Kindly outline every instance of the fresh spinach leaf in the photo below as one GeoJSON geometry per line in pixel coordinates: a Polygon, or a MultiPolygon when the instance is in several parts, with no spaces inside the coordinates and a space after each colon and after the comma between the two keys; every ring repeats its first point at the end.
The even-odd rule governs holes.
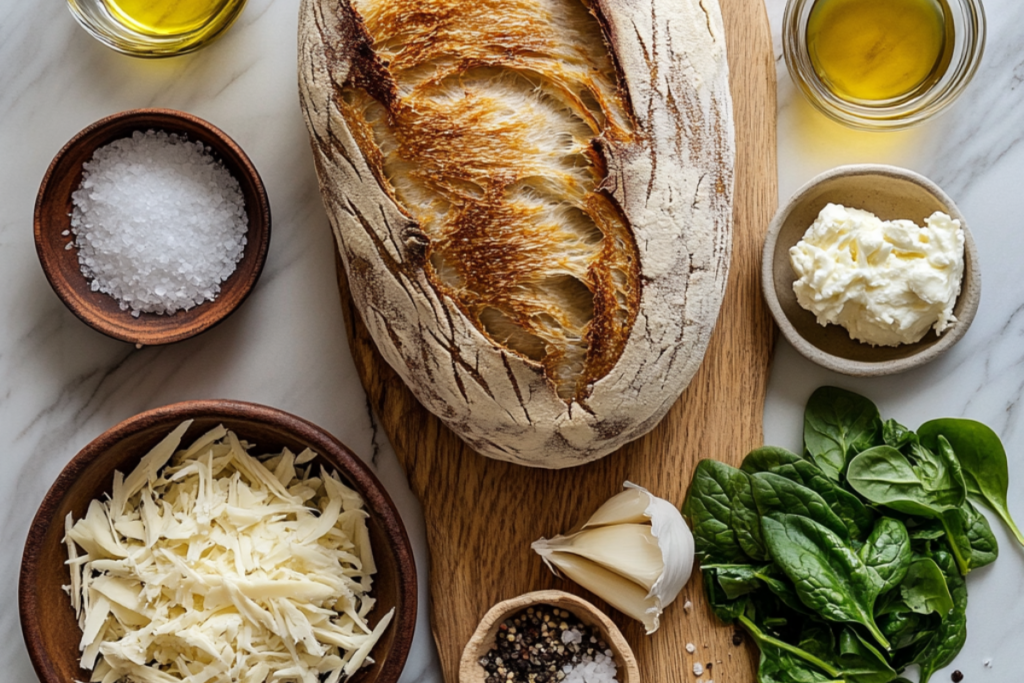
{"type": "Polygon", "coordinates": [[[749,474],[764,471],[769,471],[779,466],[796,462],[808,462],[798,455],[786,449],[772,446],[764,446],[753,450],[745,457],[740,469],[749,474]]]}
{"type": "Polygon", "coordinates": [[[1024,546],[1024,535],[1015,523],[1010,515],[1007,503],[1009,480],[1006,454],[1000,439],[992,429],[982,423],[968,419],[946,418],[926,422],[917,430],[923,443],[935,448],[939,434],[948,440],[961,466],[968,493],[996,512],[1020,543],[1024,546]]]}
{"type": "Polygon", "coordinates": [[[850,457],[877,444],[881,436],[882,426],[877,407],[869,400],[859,395],[839,388],[826,386],[816,390],[808,400],[804,415],[804,444],[807,455],[832,479],[838,480],[850,457]]]}
{"type": "Polygon", "coordinates": [[[877,446],[859,453],[850,463],[847,473],[847,482],[861,496],[873,503],[886,506],[904,514],[938,518],[945,511],[954,509],[963,503],[962,492],[944,487],[946,480],[940,479],[929,482],[922,479],[920,470],[914,467],[901,452],[890,446],[877,446]]]}
{"type": "Polygon", "coordinates": [[[922,626],[923,616],[911,611],[900,603],[897,610],[879,615],[876,620],[881,630],[891,642],[895,651],[909,646],[931,633],[922,626]]]}
{"type": "Polygon", "coordinates": [[[797,515],[774,513],[762,519],[763,535],[772,559],[789,578],[802,602],[829,621],[858,623],[864,626],[885,649],[889,649],[889,643],[873,621],[873,606],[882,585],[881,579],[873,569],[868,568],[845,542],[830,529],[809,518],[797,515]]]}
{"type": "Polygon", "coordinates": [[[966,638],[966,614],[967,592],[966,583],[958,571],[955,562],[949,553],[939,551],[933,554],[933,558],[944,574],[953,603],[953,609],[941,620],[930,638],[922,640],[916,647],[913,660],[919,664],[921,670],[920,683],[927,683],[933,673],[937,670],[951,663],[962,648],[966,638]]]}
{"type": "Polygon", "coordinates": [[[796,612],[801,614],[810,615],[811,611],[803,604],[792,585],[785,579],[772,576],[766,573],[758,574],[759,580],[787,607],[796,612]]]}
{"type": "Polygon", "coordinates": [[[767,555],[761,538],[758,514],[751,490],[748,475],[719,461],[707,459],[701,461],[696,468],[682,512],[689,518],[695,541],[695,553],[703,564],[747,564],[750,559],[767,560],[767,555]]]}
{"type": "Polygon", "coordinates": [[[755,590],[760,587],[760,581],[757,574],[763,568],[752,565],[702,565],[703,570],[712,574],[716,579],[727,599],[734,600],[755,590]]]}
{"type": "Polygon", "coordinates": [[[912,541],[930,541],[939,539],[945,535],[945,531],[941,523],[935,520],[926,520],[924,523],[920,523],[913,527],[908,527],[909,534],[912,541]]]}
{"type": "Polygon", "coordinates": [[[737,599],[730,599],[717,581],[715,569],[702,569],[706,594],[710,605],[718,618],[725,623],[733,623],[745,610],[749,601],[749,596],[742,596],[737,599]]]}
{"type": "Polygon", "coordinates": [[[883,582],[880,593],[885,593],[902,582],[912,561],[911,543],[907,529],[903,522],[889,517],[882,517],[876,523],[874,529],[866,542],[859,552],[859,556],[865,565],[875,570],[883,582]]]}
{"type": "Polygon", "coordinates": [[[909,444],[918,443],[918,438],[916,434],[892,418],[883,423],[882,430],[882,437],[884,445],[888,445],[895,448],[900,449],[909,444]]]}
{"type": "Polygon", "coordinates": [[[918,443],[911,445],[909,449],[909,459],[914,469],[924,484],[933,494],[960,505],[966,500],[967,490],[960,465],[947,441],[941,435],[938,440],[938,449],[934,451],[918,443]]]}
{"type": "Polygon", "coordinates": [[[852,628],[845,628],[839,638],[839,666],[841,670],[842,679],[848,683],[889,683],[897,678],[897,673],[889,664],[885,657],[874,647],[863,639],[852,628]]]}
{"type": "Polygon", "coordinates": [[[770,635],[761,629],[753,620],[750,615],[743,615],[738,619],[757,644],[761,652],[761,664],[759,668],[758,683],[816,683],[820,681],[836,681],[841,673],[835,666],[807,651],[770,635]],[[787,672],[783,670],[788,668],[796,674],[797,678],[786,678],[787,672]],[[823,672],[827,676],[815,677],[816,672],[823,672]]]}
{"type": "Polygon", "coordinates": [[[947,615],[953,608],[953,603],[944,574],[935,561],[927,557],[918,557],[911,563],[904,580],[900,585],[900,593],[903,603],[912,611],[919,614],[937,613],[941,616],[947,615]]]}
{"type": "Polygon", "coordinates": [[[942,513],[941,522],[949,540],[951,550],[962,574],[966,575],[969,570],[991,564],[998,556],[998,543],[986,519],[968,500],[960,508],[942,513]]]}
{"type": "Polygon", "coordinates": [[[836,679],[822,672],[812,665],[789,653],[771,645],[759,645],[760,653],[757,683],[835,683],[836,679]]]}
{"type": "Polygon", "coordinates": [[[803,485],[820,495],[846,526],[852,539],[862,543],[872,531],[875,515],[854,495],[826,476],[819,468],[809,461],[800,460],[771,467],[769,471],[803,485]]]}
{"type": "Polygon", "coordinates": [[[786,607],[794,611],[808,616],[812,614],[800,600],[793,588],[785,577],[774,576],[774,565],[757,566],[753,565],[702,565],[706,579],[711,578],[716,580],[722,594],[729,600],[735,600],[756,590],[762,586],[766,587],[786,607]]]}
{"type": "Polygon", "coordinates": [[[755,501],[759,512],[763,516],[774,512],[786,514],[800,515],[820,523],[845,540],[849,540],[849,531],[846,525],[831,509],[824,499],[814,491],[785,477],[769,472],[759,472],[750,477],[755,501]]]}
{"type": "Polygon", "coordinates": [[[815,656],[824,661],[832,662],[836,656],[836,639],[832,629],[822,622],[808,621],[800,629],[799,638],[797,642],[799,648],[815,656]]]}
{"type": "Polygon", "coordinates": [[[982,513],[968,501],[958,511],[971,548],[972,567],[977,568],[990,564],[998,558],[998,542],[992,531],[988,521],[982,513]]]}

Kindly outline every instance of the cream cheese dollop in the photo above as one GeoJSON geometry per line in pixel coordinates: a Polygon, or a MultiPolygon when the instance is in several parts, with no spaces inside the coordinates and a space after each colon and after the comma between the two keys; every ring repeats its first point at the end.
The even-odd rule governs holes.
{"type": "Polygon", "coordinates": [[[932,328],[939,335],[956,322],[953,307],[960,292],[964,266],[964,234],[959,221],[942,212],[934,212],[921,227],[910,220],[883,221],[870,212],[829,203],[821,211],[800,242],[790,249],[790,260],[797,278],[793,286],[799,304],[815,315],[820,325],[841,324],[853,339],[875,346],[893,346],[917,342],[932,328]]]}

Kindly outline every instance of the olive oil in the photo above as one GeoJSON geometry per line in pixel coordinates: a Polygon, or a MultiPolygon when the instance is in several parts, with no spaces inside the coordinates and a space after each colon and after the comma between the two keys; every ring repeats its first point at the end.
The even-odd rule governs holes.
{"type": "Polygon", "coordinates": [[[953,26],[946,0],[816,0],[809,15],[806,36],[809,55],[818,79],[837,96],[848,101],[870,103],[888,101],[920,93],[941,78],[950,62],[954,41],[953,26]]]}
{"type": "Polygon", "coordinates": [[[204,34],[219,32],[237,16],[238,5],[244,4],[245,0],[104,0],[112,17],[127,28],[141,34],[157,37],[170,37],[193,33],[198,31],[204,34]]]}

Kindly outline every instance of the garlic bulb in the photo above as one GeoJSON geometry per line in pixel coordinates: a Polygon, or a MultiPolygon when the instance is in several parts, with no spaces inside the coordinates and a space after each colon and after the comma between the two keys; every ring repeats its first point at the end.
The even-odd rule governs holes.
{"type": "Polygon", "coordinates": [[[541,538],[531,545],[553,572],[562,574],[596,594],[617,609],[644,624],[648,634],[657,631],[662,610],[675,599],[690,577],[694,554],[693,537],[679,510],[666,500],[656,497],[643,488],[627,481],[624,485],[625,490],[605,502],[577,532],[548,539],[541,538]]]}

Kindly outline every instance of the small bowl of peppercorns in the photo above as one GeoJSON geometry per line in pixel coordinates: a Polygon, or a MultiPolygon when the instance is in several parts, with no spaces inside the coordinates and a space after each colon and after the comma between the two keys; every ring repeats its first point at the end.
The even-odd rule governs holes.
{"type": "Polygon", "coordinates": [[[640,683],[639,671],[633,652],[615,624],[592,604],[572,594],[554,590],[545,590],[525,594],[497,604],[488,611],[464,649],[460,664],[459,683],[573,683],[585,681],[598,681],[610,683],[640,683]]]}

